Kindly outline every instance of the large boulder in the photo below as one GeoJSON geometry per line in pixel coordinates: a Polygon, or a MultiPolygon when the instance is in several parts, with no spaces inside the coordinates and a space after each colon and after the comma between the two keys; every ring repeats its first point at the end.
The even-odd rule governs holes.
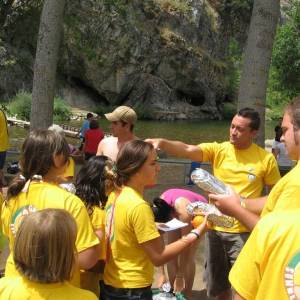
{"type": "Polygon", "coordinates": [[[88,0],[82,1],[75,0],[70,2],[66,14],[64,47],[64,55],[62,61],[63,71],[70,80],[80,81],[83,86],[99,95],[100,100],[112,105],[129,104],[143,111],[148,111],[149,117],[170,119],[185,118],[220,118],[221,101],[225,92],[225,75],[226,67],[225,56],[229,38],[224,35],[221,28],[222,22],[217,11],[206,1],[165,1],[161,0],[103,1],[88,0]]]}

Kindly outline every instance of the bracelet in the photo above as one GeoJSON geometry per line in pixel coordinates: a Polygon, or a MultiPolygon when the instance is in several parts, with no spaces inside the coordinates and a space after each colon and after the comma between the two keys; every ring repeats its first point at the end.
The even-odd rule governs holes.
{"type": "Polygon", "coordinates": [[[193,230],[189,233],[196,235],[197,239],[201,238],[200,237],[200,235],[197,231],[193,230]]]}

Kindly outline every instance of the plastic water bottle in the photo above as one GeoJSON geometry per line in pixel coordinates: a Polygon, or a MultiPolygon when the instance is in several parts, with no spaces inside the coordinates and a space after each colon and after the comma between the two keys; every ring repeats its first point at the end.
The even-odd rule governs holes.
{"type": "Polygon", "coordinates": [[[205,170],[200,168],[198,168],[191,173],[191,179],[198,187],[207,192],[218,194],[229,194],[229,192],[227,186],[221,181],[211,174],[205,170]]]}

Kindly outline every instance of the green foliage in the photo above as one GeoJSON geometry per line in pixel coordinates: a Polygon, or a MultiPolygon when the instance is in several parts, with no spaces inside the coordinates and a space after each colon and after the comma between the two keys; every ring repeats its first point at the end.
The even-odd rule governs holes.
{"type": "Polygon", "coordinates": [[[31,104],[32,96],[29,92],[21,91],[16,94],[16,95],[9,104],[9,109],[10,113],[18,118],[18,119],[25,120],[29,121],[30,119],[31,104]]]}
{"type": "Polygon", "coordinates": [[[234,117],[235,113],[236,115],[237,107],[235,103],[224,103],[222,114],[224,119],[229,120],[230,120],[234,117]]]}
{"type": "Polygon", "coordinates": [[[294,22],[291,24],[287,24],[278,30],[278,33],[274,49],[273,58],[273,66],[276,71],[277,80],[281,82],[281,87],[283,90],[288,89],[296,93],[300,90],[300,28],[300,24],[293,24],[294,22]]]}
{"type": "Polygon", "coordinates": [[[288,18],[285,23],[278,28],[273,50],[272,63],[270,71],[268,92],[267,95],[267,105],[271,110],[267,112],[267,117],[274,119],[281,117],[284,106],[292,98],[299,94],[300,90],[300,1],[291,1],[290,5],[285,8],[285,13],[288,18]]]}
{"type": "MultiPolygon", "coordinates": [[[[26,91],[21,91],[16,94],[16,96],[9,102],[8,106],[8,110],[10,114],[15,116],[19,119],[28,121],[30,120],[30,116],[32,96],[31,93],[25,92],[26,91]]],[[[62,99],[58,97],[57,97],[55,98],[54,99],[54,121],[59,121],[66,120],[70,119],[71,115],[71,111],[69,106],[62,99]]]]}
{"type": "Polygon", "coordinates": [[[240,81],[241,71],[241,62],[242,50],[239,44],[235,39],[231,39],[229,46],[227,58],[228,64],[225,80],[226,84],[226,88],[227,94],[229,99],[235,101],[237,98],[238,90],[240,81]]]}
{"type": "Polygon", "coordinates": [[[63,99],[59,97],[55,97],[54,100],[54,120],[57,121],[62,121],[69,120],[72,114],[70,109],[69,105],[66,104],[63,99]]]}

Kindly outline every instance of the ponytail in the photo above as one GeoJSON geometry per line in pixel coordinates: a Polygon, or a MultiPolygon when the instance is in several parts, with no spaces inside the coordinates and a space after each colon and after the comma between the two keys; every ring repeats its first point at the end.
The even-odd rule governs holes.
{"type": "Polygon", "coordinates": [[[26,183],[29,178],[27,180],[23,175],[19,174],[21,175],[17,175],[10,184],[8,188],[7,194],[7,198],[8,200],[12,197],[14,197],[18,195],[22,190],[24,187],[26,183]]]}

